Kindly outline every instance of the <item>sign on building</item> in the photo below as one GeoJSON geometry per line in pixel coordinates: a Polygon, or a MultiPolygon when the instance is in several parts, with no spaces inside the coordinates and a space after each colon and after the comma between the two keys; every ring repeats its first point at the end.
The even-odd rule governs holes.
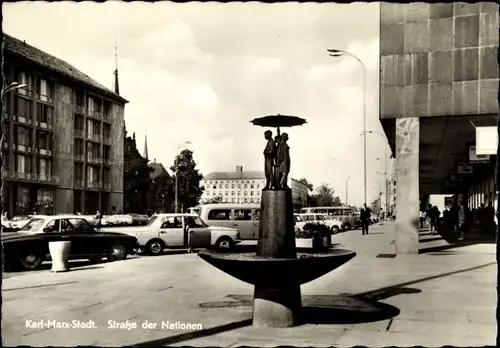
{"type": "Polygon", "coordinates": [[[473,165],[468,164],[464,162],[459,162],[457,165],[457,174],[472,174],[473,172],[473,165]]]}
{"type": "Polygon", "coordinates": [[[491,127],[476,127],[476,155],[494,155],[497,153],[498,143],[498,131],[496,125],[491,127]]]}
{"type": "Polygon", "coordinates": [[[481,155],[477,154],[476,147],[476,145],[471,145],[470,144],[468,153],[469,155],[469,163],[481,163],[488,162],[490,159],[490,155],[481,155]]]}

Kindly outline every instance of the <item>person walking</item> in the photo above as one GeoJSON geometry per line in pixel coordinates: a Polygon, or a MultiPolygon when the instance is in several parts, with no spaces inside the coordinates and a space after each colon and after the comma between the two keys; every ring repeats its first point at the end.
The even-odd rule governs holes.
{"type": "Polygon", "coordinates": [[[95,217],[97,229],[100,230],[102,222],[102,215],[100,211],[98,209],[95,216],[95,217]]]}
{"type": "Polygon", "coordinates": [[[458,213],[458,230],[460,234],[460,237],[457,239],[460,240],[464,240],[465,222],[465,209],[463,205],[463,203],[462,202],[459,206],[458,213]]]}
{"type": "Polygon", "coordinates": [[[368,234],[368,230],[371,218],[371,212],[370,210],[365,203],[362,208],[360,212],[360,219],[362,227],[362,235],[368,234]]]}
{"type": "Polygon", "coordinates": [[[495,229],[495,210],[493,206],[491,201],[489,201],[488,206],[484,208],[483,213],[483,218],[485,227],[484,228],[487,234],[494,233],[495,229]]]}
{"type": "Polygon", "coordinates": [[[426,218],[425,212],[422,210],[420,210],[420,219],[419,217],[420,223],[420,229],[423,229],[424,223],[424,222],[426,218]]]}
{"type": "Polygon", "coordinates": [[[440,213],[437,207],[438,206],[432,206],[430,203],[428,206],[428,209],[426,213],[427,218],[429,219],[430,227],[431,234],[436,234],[436,224],[439,217],[440,213]]]}

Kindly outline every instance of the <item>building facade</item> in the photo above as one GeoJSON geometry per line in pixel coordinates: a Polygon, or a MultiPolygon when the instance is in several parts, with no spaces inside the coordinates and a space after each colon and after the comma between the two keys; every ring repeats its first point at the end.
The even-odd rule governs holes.
{"type": "Polygon", "coordinates": [[[13,37],[4,34],[4,55],[3,70],[6,86],[15,81],[28,86],[5,94],[2,121],[4,136],[2,147],[2,160],[3,198],[4,208],[11,216],[36,213],[48,214],[77,212],[94,213],[98,210],[104,211],[121,210],[123,203],[123,161],[124,107],[127,101],[67,63],[13,37]]]}
{"type": "Polygon", "coordinates": [[[429,200],[430,195],[447,194],[463,198],[459,201],[467,210],[477,203],[472,198],[482,193],[489,194],[492,200],[497,200],[497,188],[492,187],[496,157],[492,155],[480,161],[471,150],[475,148],[477,128],[497,126],[499,108],[498,104],[499,72],[498,62],[499,30],[499,7],[495,2],[463,3],[420,3],[407,4],[393,3],[380,3],[380,119],[396,160],[395,166],[396,202],[396,234],[395,253],[400,254],[417,254],[419,249],[419,204],[429,200]],[[463,167],[470,168],[461,173],[463,167]]]}
{"type": "MultiPolygon", "coordinates": [[[[203,202],[217,198],[223,203],[260,203],[262,190],[265,186],[266,182],[264,171],[252,171],[244,172],[242,166],[237,166],[235,172],[214,172],[206,175],[200,183],[204,190],[201,200],[203,202]]],[[[299,209],[305,206],[307,201],[307,186],[294,179],[290,179],[290,187],[292,191],[293,204],[295,209],[299,209]]]]}

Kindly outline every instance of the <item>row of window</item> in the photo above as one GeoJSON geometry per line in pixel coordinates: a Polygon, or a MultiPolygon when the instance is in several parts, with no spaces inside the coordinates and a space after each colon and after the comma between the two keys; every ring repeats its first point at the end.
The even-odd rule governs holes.
{"type": "MultiPolygon", "coordinates": [[[[13,141],[15,144],[30,147],[32,146],[32,135],[33,129],[31,128],[25,127],[21,125],[18,125],[14,127],[13,141]]],[[[52,141],[53,137],[51,133],[37,130],[35,135],[36,141],[35,147],[48,150],[52,150],[52,141]]]]}
{"type": "Polygon", "coordinates": [[[14,98],[14,102],[13,106],[7,101],[5,104],[6,109],[5,110],[8,115],[14,115],[20,118],[24,118],[26,123],[31,123],[31,120],[34,119],[41,123],[51,123],[53,119],[54,108],[49,105],[41,103],[36,103],[36,117],[32,117],[32,102],[29,100],[15,94],[14,98]]]}
{"type": "MultiPolygon", "coordinates": [[[[95,143],[87,142],[87,155],[93,158],[101,158],[101,145],[95,143]]],[[[80,139],[75,139],[74,141],[73,152],[75,156],[85,156],[85,144],[84,140],[80,139]]],[[[110,159],[111,150],[111,146],[107,145],[102,145],[102,159],[106,160],[110,159]]]]}
{"type": "MultiPolygon", "coordinates": [[[[45,175],[49,178],[52,174],[52,161],[48,159],[42,158],[36,158],[35,163],[35,167],[33,169],[32,156],[17,154],[14,157],[14,168],[17,173],[36,174],[45,175]]],[[[7,168],[10,169],[7,163],[7,168]]],[[[5,157],[6,160],[9,157],[5,157]]]]}
{"type": "MultiPolygon", "coordinates": [[[[242,192],[236,191],[236,192],[232,190],[230,195],[229,192],[215,192],[207,191],[205,192],[207,196],[211,196],[211,195],[216,197],[219,196],[230,196],[228,195],[235,196],[240,196],[240,193],[242,192]]],[[[244,192],[243,192],[242,196],[246,196],[251,195],[249,196],[254,196],[254,191],[250,191],[250,195],[247,190],[244,192]]],[[[258,192],[255,192],[256,197],[257,196],[259,195],[258,192]]]]}
{"type": "MultiPolygon", "coordinates": [[[[214,209],[209,212],[208,216],[208,220],[228,220],[243,221],[247,221],[252,220],[252,209],[235,209],[232,217],[231,209],[214,209]]],[[[255,208],[254,213],[254,220],[260,220],[260,210],[255,208]]]]}
{"type": "Polygon", "coordinates": [[[100,180],[100,167],[98,166],[88,164],[85,173],[84,170],[84,165],[81,163],[74,163],[74,180],[79,181],[86,181],[91,184],[96,183],[103,182],[110,183],[110,168],[103,168],[102,175],[102,180],[100,180]]]}
{"type": "Polygon", "coordinates": [[[262,184],[266,183],[265,182],[264,180],[242,180],[221,180],[219,181],[205,181],[205,184],[209,185],[218,184],[226,184],[230,181],[237,184],[239,183],[242,184],[255,184],[259,182],[262,184]]]}
{"type": "MultiPolygon", "coordinates": [[[[100,136],[101,132],[101,122],[96,120],[91,119],[87,119],[86,129],[88,135],[93,135],[100,136]]],[[[74,117],[74,130],[77,131],[84,132],[85,124],[84,120],[85,120],[83,116],[75,114],[74,117]]],[[[109,138],[111,135],[111,125],[103,122],[102,126],[103,136],[109,138]]]]}
{"type": "Polygon", "coordinates": [[[221,203],[260,203],[260,198],[242,198],[244,199],[238,198],[230,198],[232,199],[227,198],[223,198],[221,201],[221,203]]]}
{"type": "MultiPolygon", "coordinates": [[[[227,184],[223,185],[224,184],[219,184],[218,187],[220,189],[224,189],[222,188],[229,189],[230,185],[232,190],[236,188],[240,189],[242,188],[242,184],[230,184],[232,185],[227,184]]],[[[251,184],[245,184],[244,183],[243,188],[248,189],[246,188],[254,189],[258,189],[260,188],[260,184],[255,184],[257,185],[251,184]]],[[[211,187],[213,189],[217,189],[217,185],[211,185],[213,186],[208,186],[211,187]]]]}
{"type": "Polygon", "coordinates": [[[87,96],[85,99],[85,93],[81,91],[75,91],[75,104],[80,107],[87,108],[89,114],[98,113],[102,113],[105,117],[110,115],[111,113],[112,106],[111,102],[92,96],[87,96]]]}
{"type": "Polygon", "coordinates": [[[18,94],[27,96],[30,95],[33,90],[35,91],[38,100],[48,103],[53,103],[54,95],[54,83],[47,79],[33,75],[21,70],[15,71],[16,82],[27,85],[27,88],[18,89],[18,94]]]}

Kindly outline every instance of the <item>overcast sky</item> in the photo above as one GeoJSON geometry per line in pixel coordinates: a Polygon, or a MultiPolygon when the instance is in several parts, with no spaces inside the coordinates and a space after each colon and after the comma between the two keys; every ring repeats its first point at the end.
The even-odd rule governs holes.
{"type": "MultiPolygon", "coordinates": [[[[298,178],[305,177],[316,186],[325,183],[331,184],[344,202],[345,184],[341,177],[349,177],[349,203],[361,204],[363,199],[362,85],[362,68],[353,58],[330,58],[326,48],[344,49],[357,55],[367,67],[367,107],[368,129],[383,133],[379,121],[379,4],[305,4],[289,3],[279,4],[245,3],[224,4],[214,3],[122,3],[113,1],[101,4],[68,2],[60,3],[30,2],[8,3],[3,5],[3,28],[5,32],[70,63],[101,83],[112,88],[115,42],[118,42],[120,94],[131,102],[126,105],[125,116],[128,133],[135,132],[140,152],[144,147],[144,136],[147,131],[149,157],[163,163],[168,168],[184,142],[191,141],[190,147],[202,173],[207,174],[213,171],[234,171],[237,164],[248,170],[263,170],[264,129],[248,123],[254,118],[276,113],[293,115],[306,118],[309,123],[301,127],[283,130],[289,133],[292,162],[290,177],[298,178]]],[[[378,135],[368,137],[368,199],[374,199],[384,178],[376,173],[384,171],[384,163],[375,159],[384,156],[386,141],[378,135]]]]}

